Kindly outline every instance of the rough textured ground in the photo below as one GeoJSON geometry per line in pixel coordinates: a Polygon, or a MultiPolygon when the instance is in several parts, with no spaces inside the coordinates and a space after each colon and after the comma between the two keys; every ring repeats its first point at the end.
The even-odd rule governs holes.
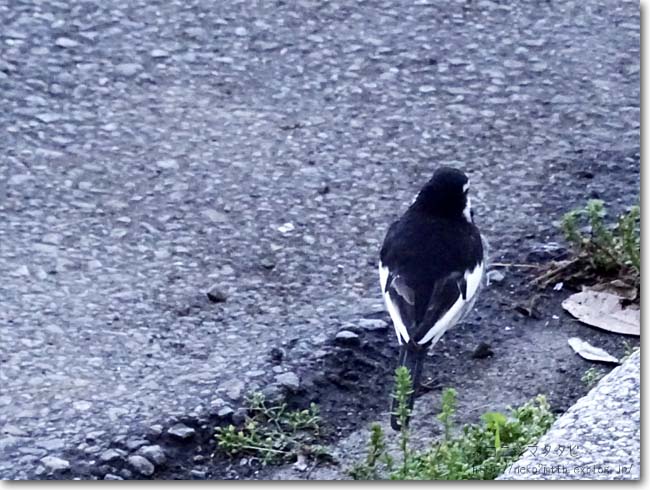
{"type": "Polygon", "coordinates": [[[500,479],[552,480],[581,479],[609,480],[613,479],[638,480],[641,475],[640,451],[641,447],[640,421],[640,353],[636,353],[621,366],[610,373],[588,395],[581,399],[554,424],[550,431],[528,450],[522,458],[511,466],[500,479]]]}
{"type": "MultiPolygon", "coordinates": [[[[169,445],[187,440],[161,432],[180,420],[198,432],[187,438],[203,448],[171,476],[184,476],[194,464],[197,478],[222,475],[207,464],[203,442],[210,423],[223,419],[247,391],[265,386],[287,370],[309,379],[305,366],[333,366],[327,354],[331,337],[348,323],[375,316],[381,308],[375,268],[378,249],[386,229],[440,162],[458,166],[471,175],[477,219],[497,260],[525,260],[545,242],[559,239],[555,225],[562,213],[591,197],[605,197],[617,210],[634,202],[639,190],[639,8],[636,2],[429,2],[231,1],[209,6],[200,1],[0,2],[0,148],[0,429],[0,476],[7,479],[81,474],[134,476],[147,476],[148,467],[124,463],[147,440],[169,445]],[[217,290],[214,303],[204,293],[215,285],[217,290]],[[125,453],[104,453],[109,445],[125,453]]],[[[439,374],[455,385],[464,385],[468,367],[472,383],[491,388],[501,376],[500,402],[518,402],[522,381],[502,374],[523,372],[511,358],[525,344],[525,361],[545,367],[544,377],[571,354],[557,349],[565,340],[547,332],[560,310],[546,310],[542,320],[509,330],[502,317],[514,314],[487,295],[467,325],[442,345],[438,359],[455,359],[439,374]],[[482,340],[497,346],[492,361],[457,358],[482,340]]],[[[389,386],[364,386],[368,418],[374,417],[389,386]]],[[[513,272],[514,281],[501,283],[502,294],[526,298],[525,280],[513,272]]],[[[390,331],[370,356],[390,371],[390,331]]],[[[575,385],[584,364],[572,363],[570,385],[575,385]]],[[[600,339],[620,355],[621,339],[600,339]]],[[[344,393],[323,389],[323,398],[342,399],[344,393]]],[[[580,395],[580,386],[564,397],[563,407],[580,395]]],[[[466,392],[474,411],[484,404],[466,392]]],[[[529,383],[542,383],[536,368],[529,383]]]]}

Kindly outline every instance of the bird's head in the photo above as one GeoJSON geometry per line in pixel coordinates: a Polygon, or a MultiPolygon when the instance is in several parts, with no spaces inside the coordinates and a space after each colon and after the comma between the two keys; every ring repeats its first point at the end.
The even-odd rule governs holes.
{"type": "Polygon", "coordinates": [[[426,183],[417,196],[413,204],[416,207],[431,215],[454,218],[464,216],[467,221],[472,222],[471,202],[468,194],[469,190],[469,178],[461,171],[451,167],[440,167],[435,172],[432,178],[426,183]]]}

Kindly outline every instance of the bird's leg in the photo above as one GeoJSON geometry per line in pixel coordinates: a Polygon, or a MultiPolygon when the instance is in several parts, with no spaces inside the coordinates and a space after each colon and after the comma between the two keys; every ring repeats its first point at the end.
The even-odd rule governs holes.
{"type": "MultiPolygon", "coordinates": [[[[425,392],[429,392],[438,389],[442,388],[442,384],[440,382],[437,378],[428,378],[430,379],[426,382],[421,383],[419,387],[421,391],[425,392]]],[[[425,347],[428,351],[426,356],[431,357],[433,354],[433,348],[437,343],[446,331],[447,330],[443,330],[434,337],[429,345],[425,347]]],[[[415,389],[419,389],[416,386],[415,389]]]]}

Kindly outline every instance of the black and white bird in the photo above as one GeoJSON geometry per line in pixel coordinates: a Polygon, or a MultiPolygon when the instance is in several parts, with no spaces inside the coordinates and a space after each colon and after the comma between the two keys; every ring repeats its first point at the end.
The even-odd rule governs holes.
{"type": "MultiPolygon", "coordinates": [[[[381,287],[386,306],[393,322],[399,345],[399,364],[407,367],[411,374],[414,392],[419,385],[423,360],[428,349],[435,345],[445,332],[461,321],[474,305],[482,282],[484,267],[484,252],[480,233],[473,220],[469,192],[469,180],[463,172],[454,168],[440,167],[420,191],[404,215],[389,227],[380,254],[379,271],[381,287]]],[[[393,399],[391,426],[398,431],[400,427],[396,414],[396,401],[393,399]]],[[[409,398],[409,409],[413,407],[414,395],[409,398]]]]}

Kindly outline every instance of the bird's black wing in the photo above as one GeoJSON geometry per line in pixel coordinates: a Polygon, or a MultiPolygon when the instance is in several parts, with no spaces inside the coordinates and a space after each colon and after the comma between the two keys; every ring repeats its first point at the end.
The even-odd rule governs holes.
{"type": "Polygon", "coordinates": [[[438,222],[424,219],[420,216],[408,213],[389,228],[380,253],[380,277],[385,301],[401,343],[418,342],[426,338],[431,340],[432,334],[450,329],[466,309],[477,289],[474,274],[482,275],[482,248],[478,231],[473,225],[438,222]],[[468,278],[471,284],[468,288],[468,278]]]}
{"type": "Polygon", "coordinates": [[[466,301],[467,297],[467,283],[463,275],[458,272],[454,272],[449,275],[435,282],[433,285],[431,294],[425,310],[418,323],[417,328],[413,335],[413,340],[418,343],[427,336],[430,330],[437,327],[445,330],[453,325],[439,325],[445,316],[457,303],[466,301]]]}
{"type": "Polygon", "coordinates": [[[389,269],[387,279],[383,291],[386,302],[398,335],[404,343],[413,342],[418,343],[429,331],[457,301],[465,299],[466,294],[466,283],[464,277],[457,273],[453,273],[434,282],[423,288],[416,280],[409,281],[408,274],[400,273],[389,269]],[[428,300],[424,298],[428,294],[428,300]]]}

